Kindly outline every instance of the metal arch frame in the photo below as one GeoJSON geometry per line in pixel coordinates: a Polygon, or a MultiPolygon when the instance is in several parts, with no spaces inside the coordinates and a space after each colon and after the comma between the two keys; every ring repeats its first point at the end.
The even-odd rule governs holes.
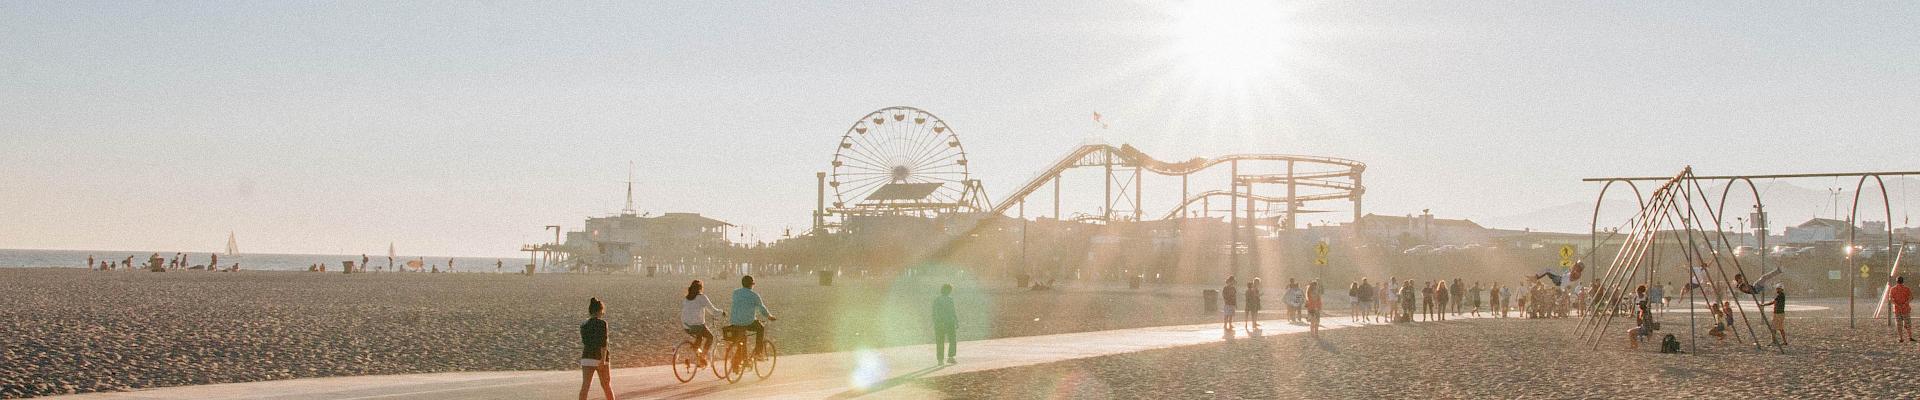
{"type": "Polygon", "coordinates": [[[1756,207],[1764,213],[1764,203],[1755,183],[1749,177],[1733,177],[1728,179],[1727,184],[1721,193],[1716,212],[1716,218],[1723,220],[1726,209],[1726,202],[1735,182],[1742,182],[1746,183],[1754,197],[1756,207]]]}
{"type": "Polygon", "coordinates": [[[1597,227],[1599,213],[1603,205],[1606,193],[1614,183],[1624,182],[1634,192],[1636,201],[1640,209],[1646,209],[1646,200],[1644,195],[1631,179],[1607,179],[1596,199],[1590,222],[1590,245],[1587,256],[1587,262],[1592,263],[1595,251],[1599,246],[1598,225],[1597,227]]]}
{"type": "MultiPolygon", "coordinates": [[[[1894,239],[1890,200],[1884,181],[1879,174],[1869,173],[1861,176],[1857,181],[1855,193],[1848,219],[1848,234],[1847,247],[1845,252],[1849,270],[1854,263],[1855,248],[1857,236],[1857,215],[1860,198],[1867,178],[1873,178],[1881,193],[1885,215],[1884,226],[1886,227],[1888,251],[1894,251],[1894,239]]],[[[1849,328],[1855,327],[1855,300],[1853,295],[1857,288],[1855,275],[1849,272],[1849,328]]]]}
{"type": "MultiPolygon", "coordinates": [[[[1765,213],[1764,202],[1756,184],[1748,177],[1730,177],[1720,196],[1717,207],[1713,210],[1716,224],[1724,221],[1724,215],[1727,209],[1726,202],[1735,182],[1744,182],[1749,188],[1754,200],[1756,212],[1765,213]]],[[[1767,270],[1767,257],[1769,252],[1765,245],[1765,235],[1761,235],[1758,239],[1760,257],[1759,262],[1760,273],[1765,274],[1767,270]]],[[[1762,228],[1771,232],[1770,228],[1762,228]]]]}
{"type": "MultiPolygon", "coordinates": [[[[961,167],[962,176],[955,181],[961,182],[964,187],[973,181],[964,142],[959,139],[957,130],[936,114],[918,107],[899,105],[882,108],[865,114],[857,119],[844,130],[840,141],[836,143],[834,154],[835,162],[839,161],[845,143],[852,138],[856,129],[876,115],[884,116],[890,111],[900,111],[923,114],[942,126],[945,135],[951,137],[959,160],[956,164],[961,167]]],[[[851,213],[864,214],[871,214],[875,212],[854,212],[859,205],[848,201],[839,185],[839,166],[829,167],[828,175],[834,178],[833,184],[829,185],[833,190],[834,207],[826,208],[825,213],[846,216],[851,213]]],[[[950,205],[975,210],[981,209],[981,205],[968,203],[965,198],[970,188],[963,187],[952,204],[936,204],[936,206],[950,205]]],[[[929,207],[911,207],[915,209],[926,209],[929,207]]],[[[857,202],[865,199],[852,199],[857,202]]]]}

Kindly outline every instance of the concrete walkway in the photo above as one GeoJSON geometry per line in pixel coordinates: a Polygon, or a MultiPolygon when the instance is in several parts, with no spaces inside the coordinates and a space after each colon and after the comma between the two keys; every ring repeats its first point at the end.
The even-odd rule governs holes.
{"type": "MultiPolygon", "coordinates": [[[[957,365],[936,366],[931,344],[847,352],[780,356],[774,375],[764,381],[750,375],[733,385],[717,379],[707,370],[692,382],[679,384],[669,366],[618,368],[612,372],[615,394],[624,399],[761,398],[852,398],[875,394],[888,398],[939,398],[939,394],[911,384],[916,379],[1222,341],[1227,340],[1219,324],[1200,324],[994,339],[962,342],[957,365]]],[[[130,392],[87,394],[54,398],[67,399],[422,399],[565,399],[577,397],[580,371],[546,371],[473,372],[320,378],[161,388],[130,392]]],[[[1260,335],[1303,334],[1307,327],[1268,319],[1260,335]]],[[[1339,317],[1323,319],[1323,329],[1339,329],[1373,324],[1358,324],[1339,317]]],[[[1233,338],[1242,339],[1250,336],[1241,330],[1233,338]]],[[[592,398],[601,398],[597,381],[592,398]]]]}

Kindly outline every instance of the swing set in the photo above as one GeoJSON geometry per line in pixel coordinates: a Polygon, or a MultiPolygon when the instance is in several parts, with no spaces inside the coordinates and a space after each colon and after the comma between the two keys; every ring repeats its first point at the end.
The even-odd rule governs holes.
{"type": "MultiPolygon", "coordinates": [[[[1608,334],[1616,316],[1633,311],[1633,288],[1637,285],[1656,285],[1654,277],[1660,269],[1660,250],[1677,248],[1688,275],[1689,350],[1697,350],[1696,295],[1717,304],[1732,304],[1727,313],[1738,313],[1738,326],[1723,326],[1737,341],[1750,340],[1756,350],[1764,349],[1745,304],[1750,301],[1776,349],[1784,351],[1784,333],[1768,329],[1771,316],[1759,309],[1765,289],[1783,271],[1778,267],[1768,270],[1766,263],[1766,213],[1756,179],[1819,178],[1858,177],[1852,208],[1847,217],[1845,265],[1854,265],[1859,234],[1856,222],[1860,197],[1870,177],[1879,189],[1886,219],[1887,249],[1900,249],[1889,269],[1878,305],[1882,307],[1907,246],[1895,247],[1891,207],[1884,177],[1920,175],[1920,171],[1760,175],[1700,176],[1688,167],[1672,177],[1627,177],[1589,178],[1582,181],[1604,183],[1595,203],[1587,262],[1592,263],[1600,245],[1621,235],[1621,228],[1611,229],[1603,239],[1599,226],[1599,215],[1610,187],[1621,182],[1633,191],[1639,209],[1623,226],[1627,235],[1603,272],[1594,280],[1578,335],[1596,348],[1608,334]],[[1737,246],[1723,228],[1728,194],[1734,191],[1743,182],[1754,198],[1752,225],[1758,231],[1760,256],[1756,272],[1766,271],[1759,279],[1749,281],[1741,258],[1732,256],[1737,246]],[[1726,182],[1716,200],[1700,182],[1726,182]],[[1636,182],[1662,182],[1651,193],[1643,195],[1636,182]]],[[[1854,327],[1856,302],[1853,288],[1859,284],[1849,273],[1849,327],[1854,327]]],[[[1882,317],[1877,308],[1874,317],[1882,317]]]]}

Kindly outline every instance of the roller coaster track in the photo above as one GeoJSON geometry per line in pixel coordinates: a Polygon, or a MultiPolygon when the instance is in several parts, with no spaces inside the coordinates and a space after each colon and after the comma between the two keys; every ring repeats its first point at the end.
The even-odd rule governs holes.
{"type": "MultiPolygon", "coordinates": [[[[1225,190],[1210,190],[1195,194],[1184,200],[1180,206],[1170,210],[1163,215],[1162,219],[1171,219],[1179,216],[1178,214],[1185,208],[1205,198],[1216,197],[1231,197],[1237,199],[1246,199],[1250,198],[1256,201],[1271,203],[1284,203],[1289,200],[1283,196],[1252,195],[1245,193],[1235,193],[1225,190]]],[[[1347,199],[1350,195],[1342,193],[1324,193],[1326,194],[1296,195],[1293,200],[1297,202],[1347,199]]]]}
{"type": "MultiPolygon", "coordinates": [[[[1156,159],[1128,145],[1087,144],[1075,148],[1017,190],[995,204],[989,211],[989,215],[1002,215],[1069,169],[1080,167],[1102,166],[1110,162],[1116,166],[1135,167],[1163,176],[1184,176],[1200,172],[1217,165],[1239,161],[1269,161],[1299,163],[1337,167],[1330,171],[1318,171],[1293,174],[1241,174],[1233,178],[1238,184],[1268,183],[1287,184],[1330,189],[1335,192],[1292,196],[1292,198],[1271,196],[1250,196],[1256,200],[1270,202],[1294,202],[1345,199],[1357,199],[1365,192],[1359,178],[1366,166],[1358,161],[1330,157],[1275,154],[1234,154],[1211,158],[1195,158],[1180,162],[1168,162],[1156,159]]],[[[1187,205],[1206,197],[1224,195],[1247,198],[1249,194],[1212,190],[1183,199],[1181,206],[1169,212],[1168,218],[1174,217],[1187,205]]]]}

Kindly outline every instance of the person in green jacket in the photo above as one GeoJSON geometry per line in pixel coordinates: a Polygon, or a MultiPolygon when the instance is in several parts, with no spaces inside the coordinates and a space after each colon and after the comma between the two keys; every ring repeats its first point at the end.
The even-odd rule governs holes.
{"type": "Polygon", "coordinates": [[[934,300],[932,310],[932,317],[934,325],[936,352],[936,363],[954,364],[957,350],[957,317],[954,303],[951,294],[953,288],[949,283],[941,287],[941,295],[934,300]]]}

